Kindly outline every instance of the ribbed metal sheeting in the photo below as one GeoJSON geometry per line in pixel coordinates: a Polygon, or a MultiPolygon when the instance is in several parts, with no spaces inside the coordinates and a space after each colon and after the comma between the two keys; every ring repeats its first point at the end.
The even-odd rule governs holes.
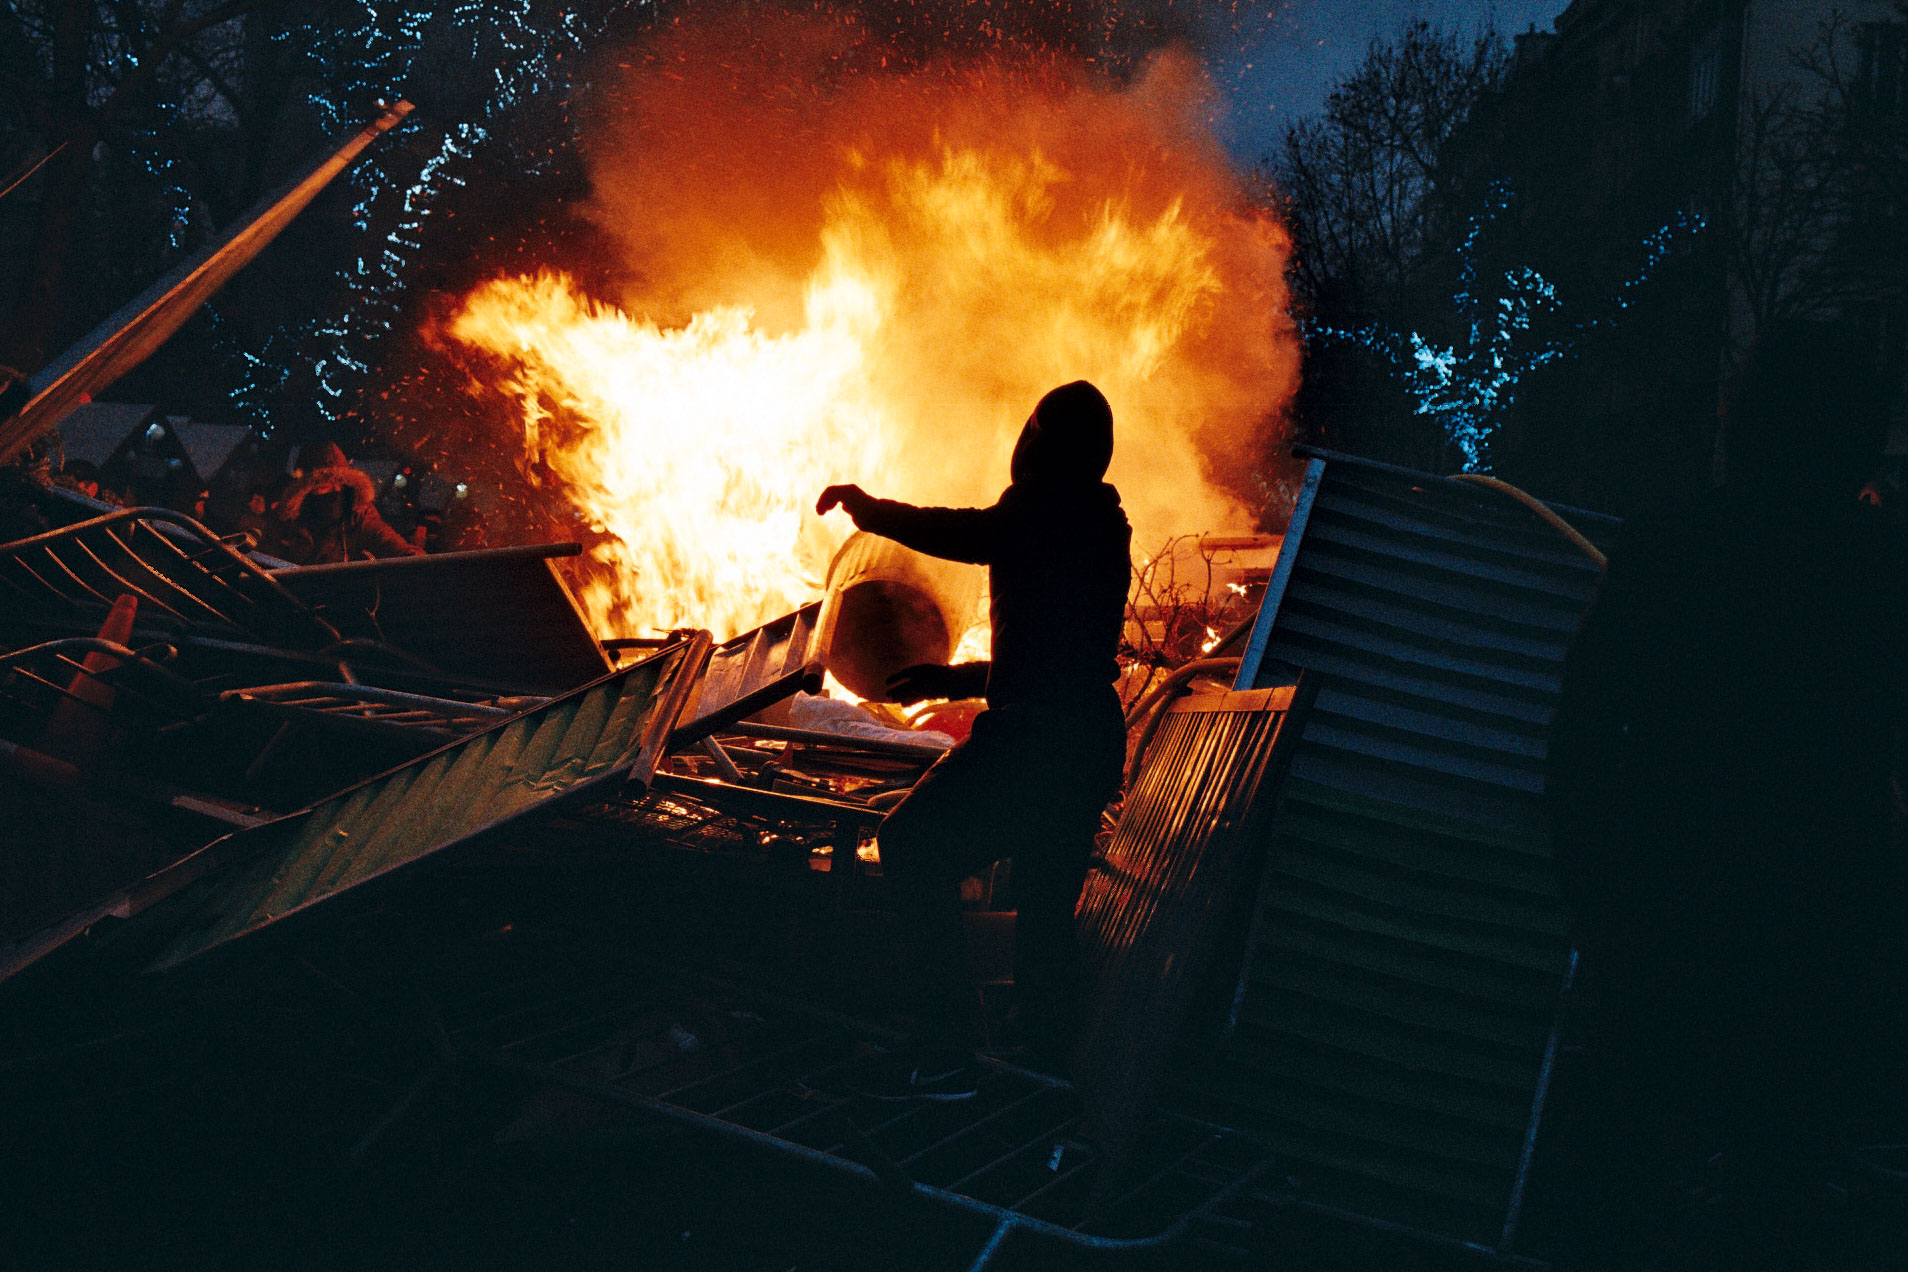
{"type": "Polygon", "coordinates": [[[671,748],[681,748],[787,698],[799,690],[814,692],[821,687],[822,670],[813,645],[822,602],[815,602],[724,642],[714,649],[685,719],[671,739],[671,748]]]}
{"type": "MultiPolygon", "coordinates": [[[[1267,687],[1302,669],[1318,693],[1292,751],[1240,992],[1235,1032],[1218,1059],[1193,1081],[1187,1095],[1267,1136],[1317,1201],[1501,1248],[1511,1244],[1554,1043],[1556,1008],[1572,962],[1540,804],[1547,733],[1566,646],[1599,578],[1589,558],[1500,492],[1317,452],[1240,675],[1240,686],[1267,687]]],[[[1614,519],[1558,508],[1593,542],[1614,537],[1614,519]]]]}
{"type": "Polygon", "coordinates": [[[182,931],[153,967],[161,971],[311,908],[337,895],[471,840],[601,783],[629,780],[645,784],[710,644],[700,634],[574,692],[331,797],[309,810],[228,837],[204,851],[229,859],[243,855],[250,859],[208,886],[182,931]]]}
{"type": "MultiPolygon", "coordinates": [[[[1267,788],[1276,782],[1294,688],[1196,695],[1169,705],[1125,800],[1115,835],[1088,879],[1076,914],[1092,992],[1079,1075],[1104,1132],[1120,1139],[1142,1116],[1170,1051],[1217,973],[1230,989],[1263,856],[1267,788]]],[[[1202,1004],[1222,1014],[1225,1002],[1202,1004]]]]}
{"type": "Polygon", "coordinates": [[[163,508],[124,509],[0,547],[0,595],[9,598],[2,611],[12,618],[65,627],[94,628],[119,596],[130,593],[140,599],[139,625],[215,637],[287,642],[315,648],[336,639],[306,608],[256,566],[193,519],[163,508]]]}

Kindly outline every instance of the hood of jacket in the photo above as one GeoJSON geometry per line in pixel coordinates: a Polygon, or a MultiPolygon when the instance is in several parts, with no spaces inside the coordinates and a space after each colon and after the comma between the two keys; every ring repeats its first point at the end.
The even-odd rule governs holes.
{"type": "Polygon", "coordinates": [[[320,468],[310,471],[291,486],[280,501],[280,516],[287,521],[296,521],[303,512],[305,499],[319,486],[335,480],[346,494],[346,516],[372,505],[375,499],[375,486],[370,476],[361,470],[346,464],[320,468]]]}

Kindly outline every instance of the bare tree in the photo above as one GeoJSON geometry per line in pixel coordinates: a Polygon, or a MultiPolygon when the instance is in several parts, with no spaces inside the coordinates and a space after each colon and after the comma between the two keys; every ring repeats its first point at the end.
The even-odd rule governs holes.
{"type": "Polygon", "coordinates": [[[1378,317],[1410,290],[1434,259],[1451,223],[1452,172],[1446,150],[1479,101],[1501,85],[1509,63],[1504,41],[1490,31],[1469,40],[1416,19],[1406,24],[1393,41],[1374,40],[1360,69],[1330,93],[1322,116],[1288,128],[1276,176],[1295,238],[1294,284],[1310,311],[1347,326],[1378,317]]]}
{"type": "Polygon", "coordinates": [[[1126,635],[1120,654],[1123,667],[1147,669],[1143,678],[1126,686],[1129,707],[1150,689],[1157,674],[1207,655],[1231,627],[1252,616],[1256,607],[1248,601],[1244,585],[1221,582],[1214,567],[1233,564],[1238,543],[1206,535],[1183,535],[1168,539],[1156,552],[1142,552],[1135,560],[1127,610],[1126,635]]]}
{"type": "Polygon", "coordinates": [[[38,198],[16,296],[8,318],[0,359],[32,370],[43,363],[60,320],[71,254],[103,147],[142,147],[163,167],[177,156],[164,153],[178,127],[237,122],[243,34],[240,19],[264,0],[12,0],[0,13],[0,95],[31,142],[32,162],[40,162],[38,198]]]}
{"type": "Polygon", "coordinates": [[[1877,101],[1878,57],[1901,52],[1874,48],[1880,28],[1861,29],[1837,12],[1822,22],[1812,43],[1794,53],[1792,80],[1747,94],[1740,112],[1727,251],[1739,305],[1735,341],[1741,346],[1773,319],[1832,316],[1866,305],[1898,306],[1908,299],[1908,269],[1901,260],[1900,238],[1908,212],[1908,100],[1877,101]]]}

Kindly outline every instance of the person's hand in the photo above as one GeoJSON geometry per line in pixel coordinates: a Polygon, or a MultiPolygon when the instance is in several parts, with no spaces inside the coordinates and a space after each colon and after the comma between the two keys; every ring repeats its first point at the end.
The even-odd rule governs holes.
{"type": "Polygon", "coordinates": [[[864,514],[874,500],[856,484],[838,484],[828,486],[821,494],[816,505],[817,515],[825,515],[837,506],[843,508],[858,527],[864,514]]]}
{"type": "Polygon", "coordinates": [[[901,704],[910,704],[929,699],[943,699],[957,696],[952,667],[943,664],[925,663],[911,666],[889,676],[885,683],[889,700],[901,704]]]}
{"type": "Polygon", "coordinates": [[[906,705],[929,699],[961,699],[979,696],[985,690],[988,668],[987,663],[971,663],[952,665],[925,663],[908,667],[888,677],[885,684],[889,700],[906,705]]]}

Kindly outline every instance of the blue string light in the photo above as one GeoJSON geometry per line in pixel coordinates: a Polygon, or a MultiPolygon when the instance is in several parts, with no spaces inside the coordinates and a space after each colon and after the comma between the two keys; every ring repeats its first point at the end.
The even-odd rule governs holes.
{"type": "Polygon", "coordinates": [[[1491,443],[1520,397],[1529,374],[1572,356],[1589,333],[1616,325],[1617,315],[1631,308],[1639,291],[1683,241],[1705,229],[1703,218],[1681,214],[1643,239],[1644,257],[1637,271],[1620,285],[1602,313],[1571,325],[1559,337],[1543,339],[1535,335],[1539,319],[1564,311],[1558,289],[1536,270],[1527,266],[1502,271],[1488,297],[1480,291],[1477,257],[1487,231],[1514,202],[1510,184],[1501,181],[1491,186],[1482,211],[1470,218],[1458,252],[1458,272],[1452,300],[1464,342],[1453,346],[1436,343],[1415,330],[1402,333],[1373,324],[1353,329],[1322,325],[1310,328],[1309,338],[1341,341],[1378,355],[1401,381],[1414,403],[1414,414],[1430,417],[1456,452],[1463,472],[1489,472],[1491,443]]]}
{"type": "Polygon", "coordinates": [[[441,6],[398,7],[375,0],[357,0],[351,21],[297,26],[274,36],[304,46],[325,84],[308,98],[327,131],[337,132],[366,117],[372,104],[400,96],[428,52],[440,59],[447,48],[473,62],[491,61],[481,100],[466,120],[433,122],[441,131],[432,143],[428,123],[416,119],[402,128],[411,145],[383,143],[353,168],[351,223],[360,233],[377,236],[377,247],[363,252],[341,271],[338,298],[331,312],[280,328],[255,352],[232,346],[240,382],[229,396],[234,410],[269,436],[271,408],[301,380],[299,368],[307,368],[319,414],[331,423],[348,412],[377,362],[374,344],[391,331],[402,311],[405,292],[423,240],[423,227],[443,190],[469,184],[463,168],[495,141],[499,123],[526,100],[567,89],[570,70],[618,12],[654,6],[655,0],[620,0],[590,22],[574,11],[538,14],[534,0],[464,0],[441,6]]]}

